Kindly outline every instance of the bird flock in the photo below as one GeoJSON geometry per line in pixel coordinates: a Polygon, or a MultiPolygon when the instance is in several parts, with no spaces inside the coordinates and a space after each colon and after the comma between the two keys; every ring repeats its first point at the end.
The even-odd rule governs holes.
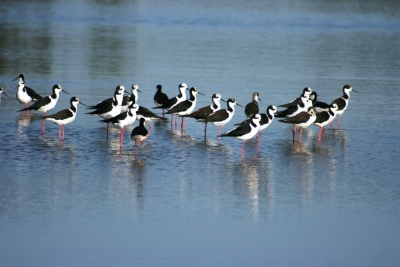
{"type": "MultiPolygon", "coordinates": [[[[31,88],[25,85],[25,78],[23,74],[19,74],[13,81],[18,80],[16,97],[20,104],[20,112],[27,112],[33,110],[43,112],[42,123],[42,132],[44,132],[44,121],[48,120],[61,126],[58,133],[61,140],[65,139],[64,127],[75,120],[79,103],[86,106],[88,110],[87,114],[101,117],[100,123],[107,123],[107,138],[110,123],[121,128],[119,140],[121,148],[123,143],[124,129],[138,120],[140,124],[132,130],[131,135],[136,147],[148,139],[152,130],[150,122],[155,120],[167,122],[166,113],[171,115],[170,124],[177,127],[179,118],[182,118],[181,127],[182,135],[186,129],[186,118],[192,118],[205,124],[204,129],[204,137],[206,138],[208,122],[219,127],[218,140],[222,137],[235,137],[243,141],[242,150],[242,157],[244,157],[245,141],[257,136],[259,150],[262,133],[273,121],[276,116],[281,123],[293,124],[293,142],[296,138],[297,128],[300,129],[299,137],[300,141],[302,137],[302,130],[313,124],[319,127],[318,142],[321,142],[324,127],[329,124],[332,126],[332,122],[338,115],[338,127],[340,127],[340,117],[347,108],[349,103],[351,91],[357,92],[349,84],[343,85],[343,95],[328,104],[317,100],[318,94],[309,87],[304,88],[300,96],[290,102],[277,106],[283,109],[279,111],[276,105],[267,106],[266,113],[260,113],[258,102],[262,100],[258,92],[252,93],[252,101],[243,107],[247,119],[235,125],[237,127],[222,134],[222,127],[231,120],[235,112],[235,105],[241,106],[233,97],[225,101],[219,93],[211,95],[212,104],[196,110],[197,93],[205,96],[195,87],[189,88],[184,82],[178,86],[179,94],[170,99],[162,90],[162,85],[157,85],[154,97],[155,109],[162,109],[162,116],[156,114],[150,110],[138,104],[138,92],[140,92],[138,85],[133,84],[130,92],[125,91],[124,86],[120,85],[116,87],[113,96],[96,104],[88,106],[80,102],[79,98],[74,96],[70,101],[70,107],[50,115],[45,114],[55,107],[62,91],[68,94],[58,83],[53,86],[51,95],[43,97],[38,94],[31,88]],[[227,108],[222,110],[220,101],[226,102],[227,108]],[[189,98],[186,98],[186,90],[189,90],[189,98]],[[30,101],[34,104],[29,105],[30,101]]],[[[0,85],[0,98],[2,94],[8,96],[0,85]]]]}

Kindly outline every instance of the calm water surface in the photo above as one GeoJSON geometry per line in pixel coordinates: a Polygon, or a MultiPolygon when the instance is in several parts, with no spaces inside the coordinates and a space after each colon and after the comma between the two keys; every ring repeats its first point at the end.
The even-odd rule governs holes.
{"type": "MultiPolygon", "coordinates": [[[[400,266],[400,186],[398,172],[400,126],[399,103],[400,36],[399,3],[395,1],[270,1],[172,1],[40,1],[36,3],[7,1],[0,7],[0,84],[11,98],[2,95],[0,127],[0,266],[400,266]],[[299,95],[306,85],[318,92],[320,100],[329,102],[340,96],[343,85],[350,83],[360,94],[352,93],[349,107],[342,117],[341,128],[327,129],[320,145],[317,140],[318,128],[313,126],[305,130],[302,142],[291,142],[291,126],[275,122],[264,131],[259,155],[256,140],[248,141],[242,161],[240,139],[216,139],[218,127],[209,124],[207,139],[203,138],[203,124],[189,119],[185,136],[168,123],[153,123],[153,131],[148,142],[135,152],[129,133],[137,122],[126,131],[122,150],[118,145],[119,130],[113,127],[107,140],[104,126],[80,105],[76,121],[65,127],[65,141],[58,140],[58,125],[47,122],[45,135],[40,132],[41,113],[18,113],[19,104],[15,98],[16,81],[11,81],[20,73],[25,74],[26,84],[46,96],[57,82],[72,95],[62,94],[54,112],[68,107],[71,95],[78,96],[84,104],[94,104],[111,96],[116,86],[122,84],[129,90],[134,82],[140,86],[139,104],[151,109],[156,85],[161,84],[170,97],[177,95],[179,82],[198,87],[206,96],[198,96],[197,108],[209,105],[212,93],[220,92],[224,99],[233,98],[243,105],[250,101],[254,90],[260,93],[262,112],[269,106],[286,103],[299,95]]],[[[237,107],[235,117],[223,129],[229,130],[245,118],[243,108],[237,107]]]]}

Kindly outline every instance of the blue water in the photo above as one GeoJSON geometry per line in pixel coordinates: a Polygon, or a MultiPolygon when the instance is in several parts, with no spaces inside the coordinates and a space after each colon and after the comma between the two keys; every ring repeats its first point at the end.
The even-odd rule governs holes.
{"type": "MultiPolygon", "coordinates": [[[[181,1],[73,1],[69,2],[45,1],[34,3],[7,1],[0,7],[0,85],[10,97],[1,96],[0,143],[0,266],[367,266],[399,266],[400,230],[400,185],[398,172],[400,126],[399,103],[400,35],[399,4],[394,1],[296,1],[181,1]],[[218,126],[208,125],[206,141],[203,134],[204,124],[187,119],[186,135],[168,123],[152,123],[153,130],[148,141],[138,149],[128,135],[137,122],[125,131],[123,148],[119,148],[119,128],[112,128],[107,140],[104,126],[97,118],[85,114],[85,107],[79,106],[77,120],[65,127],[65,140],[60,142],[57,132],[60,127],[47,121],[45,133],[41,135],[41,116],[40,112],[18,113],[19,104],[15,97],[17,81],[12,81],[20,72],[25,75],[27,85],[43,95],[48,95],[53,85],[58,82],[70,95],[62,93],[58,104],[49,114],[68,107],[70,96],[78,96],[83,103],[91,105],[111,96],[116,86],[122,84],[129,91],[132,84],[140,85],[139,104],[151,109],[157,83],[171,97],[178,93],[178,85],[183,82],[199,88],[206,96],[198,96],[197,107],[209,106],[211,95],[218,92],[224,99],[235,98],[242,106],[249,102],[254,91],[260,92],[260,109],[264,113],[268,105],[279,105],[298,97],[306,85],[318,92],[320,101],[330,102],[341,95],[343,84],[351,84],[359,93],[351,93],[350,105],[342,117],[340,130],[335,120],[318,144],[318,127],[311,126],[303,132],[302,141],[292,142],[292,128],[275,120],[263,133],[259,154],[256,140],[247,141],[244,160],[241,156],[242,141],[235,139],[217,139],[218,126]]],[[[228,131],[245,118],[242,108],[236,107],[235,117],[222,130],[228,131]]]]}

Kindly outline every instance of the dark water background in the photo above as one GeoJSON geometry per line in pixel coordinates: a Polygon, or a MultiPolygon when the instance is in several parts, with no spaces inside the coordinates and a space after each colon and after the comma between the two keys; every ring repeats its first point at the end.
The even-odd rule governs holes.
{"type": "MultiPolygon", "coordinates": [[[[396,1],[200,1],[164,1],[4,1],[0,8],[0,84],[10,97],[2,96],[0,108],[0,266],[400,266],[400,227],[399,139],[400,135],[399,97],[400,41],[400,4],[396,1]],[[156,85],[161,84],[170,97],[177,94],[179,82],[194,86],[208,96],[198,98],[197,107],[208,106],[212,93],[221,93],[224,100],[233,97],[242,105],[250,101],[252,92],[258,91],[262,100],[260,107],[263,113],[269,104],[278,105],[297,97],[306,85],[317,91],[322,101],[330,102],[340,96],[343,85],[350,83],[360,94],[352,93],[349,107],[342,117],[342,128],[327,129],[321,144],[317,142],[318,127],[312,126],[305,131],[302,142],[292,143],[290,126],[275,121],[263,134],[260,155],[255,141],[248,141],[243,162],[240,139],[223,139],[218,143],[216,126],[209,124],[207,141],[203,139],[203,124],[188,119],[186,135],[164,123],[154,123],[152,135],[135,156],[132,140],[128,137],[133,125],[126,131],[122,151],[118,143],[119,130],[114,127],[106,140],[105,127],[79,107],[77,119],[65,128],[65,141],[58,140],[58,125],[47,122],[45,135],[40,134],[40,113],[19,114],[14,79],[20,73],[25,74],[27,85],[46,96],[57,82],[72,95],[62,94],[54,112],[68,107],[71,95],[77,96],[86,104],[93,104],[111,96],[116,86],[122,83],[128,90],[134,82],[140,86],[139,104],[151,109],[156,85]]],[[[231,129],[244,118],[243,108],[237,107],[235,117],[224,129],[231,129]]]]}

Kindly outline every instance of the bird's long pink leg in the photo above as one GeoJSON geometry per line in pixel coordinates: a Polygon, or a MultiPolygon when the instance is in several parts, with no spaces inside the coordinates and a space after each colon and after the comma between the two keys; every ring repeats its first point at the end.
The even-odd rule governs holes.
{"type": "Polygon", "coordinates": [[[121,128],[120,139],[120,146],[122,146],[122,142],[124,131],[124,127],[121,128]]]}
{"type": "Polygon", "coordinates": [[[145,140],[147,140],[148,139],[150,134],[152,131],[152,126],[148,123],[150,122],[145,121],[146,123],[149,127],[149,131],[147,136],[145,140]]]}
{"type": "Polygon", "coordinates": [[[338,118],[338,128],[340,128],[340,121],[341,115],[339,115],[338,118]]]}
{"type": "Polygon", "coordinates": [[[220,138],[222,127],[222,126],[221,124],[219,130],[218,134],[218,138],[220,138]]]}
{"type": "Polygon", "coordinates": [[[62,125],[62,140],[66,139],[65,138],[65,125],[62,125]]]}
{"type": "Polygon", "coordinates": [[[60,138],[62,141],[62,134],[61,133],[63,126],[62,124],[58,132],[60,138]]]}
{"type": "Polygon", "coordinates": [[[243,141],[242,150],[242,158],[244,158],[244,152],[245,144],[245,140],[243,141]]]}

